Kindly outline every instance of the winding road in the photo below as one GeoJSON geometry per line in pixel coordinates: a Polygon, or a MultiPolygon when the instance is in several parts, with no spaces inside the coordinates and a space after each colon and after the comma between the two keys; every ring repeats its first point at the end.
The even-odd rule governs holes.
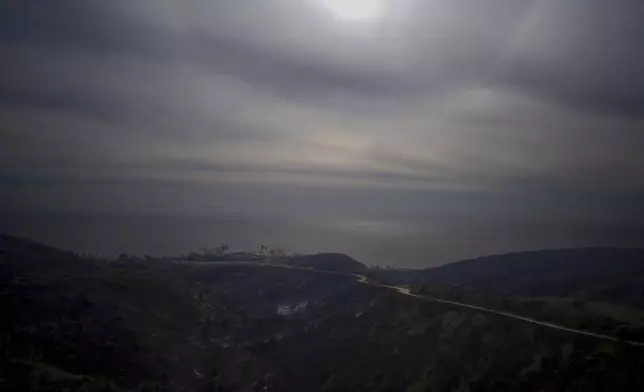
{"type": "Polygon", "coordinates": [[[313,272],[356,278],[358,283],[393,290],[403,295],[427,301],[442,303],[506,317],[517,320],[549,328],[568,332],[576,334],[625,344],[638,347],[644,347],[644,343],[619,339],[611,336],[576,329],[538,320],[512,313],[496,310],[459,302],[441,299],[434,297],[412,293],[410,289],[406,287],[381,284],[369,281],[367,277],[363,275],[357,274],[298,267],[287,265],[252,262],[236,262],[213,263],[217,265],[227,265],[240,264],[253,265],[261,267],[270,267],[313,272]]]}
{"type": "Polygon", "coordinates": [[[369,281],[364,275],[302,268],[284,265],[271,265],[283,268],[306,270],[319,273],[324,273],[345,276],[351,276],[356,278],[358,283],[383,288],[394,290],[403,295],[427,301],[442,303],[506,317],[549,328],[568,332],[590,337],[616,342],[638,347],[644,347],[644,343],[619,339],[611,336],[580,330],[542,321],[511,313],[459,302],[441,299],[434,297],[417,294],[412,293],[410,289],[406,287],[381,284],[369,281]]]}
{"type": "Polygon", "coordinates": [[[617,342],[640,347],[644,347],[644,343],[623,340],[610,336],[571,328],[522,316],[516,314],[485,308],[474,305],[441,299],[412,293],[409,288],[397,286],[393,286],[369,282],[366,276],[358,275],[352,275],[358,278],[358,283],[395,290],[401,294],[423,300],[448,304],[456,306],[463,307],[510,318],[550,328],[601,339],[617,342]]]}

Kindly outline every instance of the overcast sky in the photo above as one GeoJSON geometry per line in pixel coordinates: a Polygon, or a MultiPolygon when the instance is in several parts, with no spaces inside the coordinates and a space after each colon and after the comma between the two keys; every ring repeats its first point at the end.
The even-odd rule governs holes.
{"type": "Polygon", "coordinates": [[[383,229],[422,242],[404,247],[415,250],[427,241],[440,251],[411,255],[419,266],[424,258],[452,258],[489,252],[574,243],[644,245],[644,1],[632,0],[382,0],[382,16],[366,20],[339,18],[320,0],[217,0],[42,1],[8,0],[0,4],[0,186],[2,211],[197,214],[236,214],[334,222],[378,237],[383,229]],[[506,231],[493,247],[471,244],[475,232],[506,231]],[[529,241],[534,230],[555,230],[560,241],[529,241]]]}

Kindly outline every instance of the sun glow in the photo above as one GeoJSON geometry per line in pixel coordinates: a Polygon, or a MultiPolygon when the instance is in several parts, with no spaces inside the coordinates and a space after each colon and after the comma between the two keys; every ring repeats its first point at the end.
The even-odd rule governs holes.
{"type": "Polygon", "coordinates": [[[326,6],[338,19],[351,20],[371,20],[379,18],[382,14],[383,8],[382,0],[323,0],[326,6]]]}

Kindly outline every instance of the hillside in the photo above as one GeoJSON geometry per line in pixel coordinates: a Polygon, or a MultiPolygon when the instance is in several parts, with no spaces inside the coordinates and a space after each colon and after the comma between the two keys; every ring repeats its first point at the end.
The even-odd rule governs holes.
{"type": "Polygon", "coordinates": [[[0,251],[0,310],[4,316],[0,354],[0,389],[22,391],[275,391],[556,391],[590,391],[641,390],[644,386],[644,360],[640,349],[546,328],[451,305],[422,301],[400,295],[394,291],[356,283],[352,277],[270,266],[218,263],[168,263],[156,260],[133,263],[105,262],[88,259],[13,237],[3,236],[0,251]]]}
{"type": "Polygon", "coordinates": [[[542,320],[554,322],[574,328],[588,330],[629,340],[644,341],[644,249],[594,248],[574,249],[544,250],[482,257],[444,265],[436,268],[418,271],[377,271],[377,277],[382,281],[393,284],[413,284],[416,291],[433,296],[521,314],[542,320]]]}
{"type": "Polygon", "coordinates": [[[285,264],[302,268],[310,268],[318,270],[352,273],[366,272],[368,267],[347,255],[338,253],[319,253],[319,254],[296,256],[288,258],[284,261],[280,260],[279,263],[285,264]]]}
{"type": "Polygon", "coordinates": [[[514,253],[482,257],[457,262],[426,270],[398,272],[392,271],[381,271],[383,278],[395,283],[424,284],[443,286],[453,285],[500,295],[553,296],[560,297],[581,296],[589,300],[609,301],[632,307],[644,308],[644,249],[596,248],[581,248],[577,249],[546,250],[514,253]]]}

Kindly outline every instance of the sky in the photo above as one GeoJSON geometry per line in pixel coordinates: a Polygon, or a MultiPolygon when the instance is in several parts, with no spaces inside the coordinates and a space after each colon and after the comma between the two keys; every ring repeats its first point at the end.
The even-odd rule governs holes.
{"type": "MultiPolygon", "coordinates": [[[[330,6],[333,0],[130,0],[126,3],[90,0],[38,1],[10,0],[0,3],[0,213],[11,214],[168,215],[297,222],[310,230],[309,241],[295,242],[297,229],[282,228],[281,245],[302,251],[347,250],[368,262],[423,267],[481,254],[538,248],[592,245],[644,246],[644,25],[642,0],[370,0],[361,9],[379,3],[379,15],[343,17],[330,6]]],[[[229,242],[251,243],[241,228],[229,242]]]]}

